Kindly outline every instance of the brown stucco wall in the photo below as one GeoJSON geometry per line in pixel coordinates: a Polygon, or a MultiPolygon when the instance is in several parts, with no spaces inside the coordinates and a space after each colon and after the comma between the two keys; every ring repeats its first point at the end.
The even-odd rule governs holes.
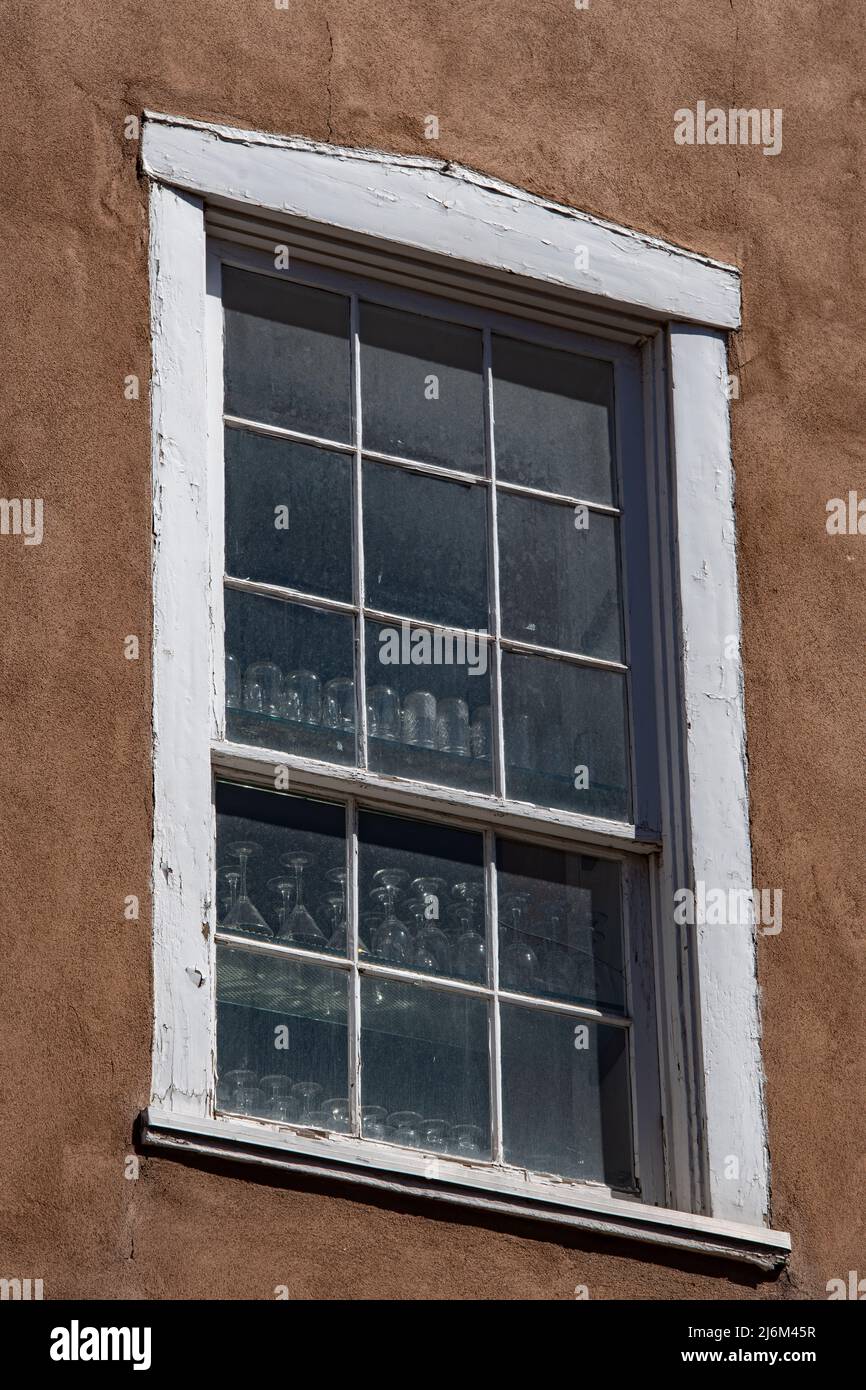
{"type": "Polygon", "coordinates": [[[505,0],[397,6],[363,0],[294,0],[285,12],[268,0],[5,0],[6,79],[0,89],[3,235],[0,489],[5,496],[45,498],[45,541],[38,547],[0,536],[3,593],[2,682],[2,1142],[0,1149],[0,1275],[44,1277],[46,1297],[269,1297],[278,1283],[300,1297],[570,1298],[580,1282],[596,1297],[823,1296],[827,1279],[866,1269],[864,1230],[866,933],[864,929],[864,678],[866,538],[826,536],[825,501],[864,486],[864,149],[866,10],[857,0],[595,0],[581,13],[567,0],[505,0]],[[150,1064],[150,452],[148,402],[124,400],[123,377],[150,371],[145,196],[123,118],[146,107],[345,143],[430,154],[422,118],[440,117],[439,153],[540,193],[741,265],[746,324],[731,346],[743,392],[733,411],[756,884],[784,889],[784,930],[760,942],[775,1225],[793,1232],[791,1271],[775,1281],[519,1225],[473,1221],[427,1207],[419,1210],[152,1157],[143,1158],[138,1181],[123,1178],[135,1116],[148,1099],[150,1064]],[[706,102],[784,109],[783,152],[674,146],[673,110],[706,102]],[[141,896],[140,921],[123,920],[124,896],[141,896]],[[141,637],[141,660],[123,659],[125,635],[141,637]]]}

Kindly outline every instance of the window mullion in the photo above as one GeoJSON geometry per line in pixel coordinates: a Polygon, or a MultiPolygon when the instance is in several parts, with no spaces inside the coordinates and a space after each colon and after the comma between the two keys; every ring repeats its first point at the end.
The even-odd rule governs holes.
{"type": "Polygon", "coordinates": [[[493,677],[491,683],[491,726],[493,739],[494,779],[494,792],[499,796],[505,796],[505,772],[500,640],[501,634],[499,580],[499,558],[494,430],[494,419],[491,334],[489,328],[485,328],[483,334],[483,364],[485,388],[485,431],[489,478],[488,499],[488,584],[491,597],[490,618],[493,641],[493,677]]]}
{"type": "Polygon", "coordinates": [[[351,1131],[358,1138],[361,1134],[361,1030],[360,977],[358,967],[359,884],[358,867],[359,863],[358,844],[358,803],[352,798],[347,807],[347,873],[346,890],[347,941],[352,964],[349,981],[349,1098],[351,1131]]]}
{"type": "Polygon", "coordinates": [[[486,925],[488,960],[489,964],[488,979],[493,991],[489,1019],[491,1129],[492,1159],[495,1164],[503,1162],[502,1072],[501,1063],[501,1026],[499,996],[499,973],[497,891],[495,853],[495,832],[488,828],[484,833],[484,849],[486,884],[486,925]]]}
{"type": "Polygon", "coordinates": [[[358,296],[354,292],[351,297],[350,320],[352,351],[353,424],[354,430],[353,487],[353,591],[357,613],[355,639],[355,663],[357,750],[358,764],[362,769],[368,766],[366,702],[365,641],[365,589],[363,533],[362,416],[360,364],[360,313],[358,296]]]}

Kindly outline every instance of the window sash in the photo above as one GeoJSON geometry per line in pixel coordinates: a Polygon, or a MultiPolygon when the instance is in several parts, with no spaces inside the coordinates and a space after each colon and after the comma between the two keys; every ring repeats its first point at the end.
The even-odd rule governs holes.
{"type": "MultiPolygon", "coordinates": [[[[365,620],[411,623],[415,627],[458,633],[473,631],[368,606],[364,589],[363,546],[363,461],[367,459],[487,489],[488,583],[491,632],[487,639],[493,658],[490,683],[494,784],[490,794],[400,779],[406,789],[416,785],[464,803],[532,808],[532,818],[609,835],[613,826],[624,844],[644,839],[658,843],[661,820],[656,752],[654,660],[649,632],[651,626],[641,372],[635,348],[509,317],[496,311],[430,296],[297,261],[285,272],[262,254],[217,242],[208,243],[208,292],[211,303],[209,366],[220,408],[211,400],[214,535],[211,540],[215,575],[222,575],[224,587],[352,615],[355,623],[355,689],[358,763],[351,768],[378,781],[368,764],[365,620]],[[330,449],[353,458],[353,602],[349,603],[233,576],[225,572],[222,506],[223,485],[223,425],[330,449]],[[350,298],[350,337],[354,439],[337,442],[224,414],[222,407],[222,334],[221,269],[223,263],[280,280],[337,291],[350,298]],[[364,449],[362,435],[359,302],[367,296],[376,302],[480,329],[483,334],[483,372],[487,473],[470,474],[364,449]],[[589,812],[554,810],[506,796],[504,731],[502,709],[502,652],[515,652],[621,674],[625,685],[626,728],[625,747],[631,814],[622,821],[589,812]],[[501,631],[497,494],[534,497],[558,505],[586,505],[590,511],[617,517],[624,661],[619,662],[508,638],[501,631]],[[614,370],[614,506],[500,481],[496,475],[492,412],[493,378],[490,343],[494,332],[609,362],[614,370]],[[634,561],[630,566],[628,550],[634,544],[634,561]]],[[[338,765],[227,740],[224,696],[222,592],[214,595],[218,647],[213,667],[216,714],[212,748],[265,757],[278,764],[336,774],[338,765]]]]}

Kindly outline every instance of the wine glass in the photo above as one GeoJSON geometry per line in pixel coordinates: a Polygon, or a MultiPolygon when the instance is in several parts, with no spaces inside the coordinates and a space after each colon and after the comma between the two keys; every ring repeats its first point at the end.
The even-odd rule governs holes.
{"type": "Polygon", "coordinates": [[[303,903],[303,870],[314,862],[314,855],[299,851],[294,851],[280,856],[280,862],[293,870],[295,878],[295,904],[284,925],[283,930],[287,929],[292,940],[309,949],[321,950],[326,944],[325,936],[303,903]]]}
{"type": "Polygon", "coordinates": [[[261,847],[258,843],[249,841],[238,841],[227,845],[228,853],[240,861],[240,876],[238,896],[222,926],[248,934],[269,938],[273,936],[271,928],[248,896],[247,887],[247,867],[249,858],[260,852],[261,847]]]}
{"type": "Polygon", "coordinates": [[[507,928],[507,942],[501,956],[501,981],[505,988],[525,993],[533,989],[539,972],[538,959],[533,949],[522,935],[523,925],[522,915],[531,898],[525,893],[511,893],[503,896],[502,902],[506,920],[510,918],[507,928]]]}
{"type": "Polygon", "coordinates": [[[268,879],[266,886],[277,896],[281,898],[281,905],[278,910],[278,919],[279,925],[275,934],[276,938],[284,942],[291,940],[291,933],[287,928],[287,924],[290,913],[289,901],[295,889],[295,879],[282,875],[268,879]]]}
{"type": "Polygon", "coordinates": [[[324,1102],[322,1107],[327,1120],[327,1127],[332,1130],[343,1133],[349,1132],[351,1127],[350,1116],[350,1107],[348,1098],[333,1098],[324,1102]]]}
{"type": "Polygon", "coordinates": [[[453,1134],[452,1149],[457,1155],[468,1158],[482,1158],[484,1154],[484,1135],[482,1130],[479,1126],[471,1124],[459,1124],[454,1126],[453,1134]]]}
{"type": "Polygon", "coordinates": [[[254,1086],[257,1078],[256,1072],[246,1067],[241,1067],[227,1072],[219,1076],[217,1088],[217,1105],[219,1109],[231,1111],[238,1111],[238,1094],[246,1088],[254,1086]]]}
{"type": "Polygon", "coordinates": [[[313,1104],[322,1093],[323,1087],[317,1083],[309,1081],[300,1081],[291,1086],[291,1094],[296,1097],[300,1108],[299,1122],[309,1124],[313,1114],[313,1104]]]}
{"type": "Polygon", "coordinates": [[[361,1127],[362,1135],[366,1137],[381,1137],[380,1131],[385,1127],[388,1113],[384,1107],[373,1105],[363,1105],[361,1109],[361,1127]]]}
{"type": "Polygon", "coordinates": [[[423,1119],[418,1128],[421,1148],[438,1152],[446,1152],[448,1145],[447,1135],[449,1127],[446,1120],[434,1119],[423,1119]]]}
{"type": "MultiPolygon", "coordinates": [[[[379,958],[400,965],[408,965],[412,963],[414,952],[412,937],[407,927],[394,913],[394,894],[397,886],[390,882],[383,882],[381,886],[373,890],[370,894],[371,898],[381,904],[385,914],[377,929],[375,940],[375,953],[379,958]]],[[[373,878],[388,875],[388,871],[377,871],[373,878]]]]}
{"type": "Polygon", "coordinates": [[[217,886],[217,892],[223,903],[222,912],[218,912],[218,925],[225,925],[226,918],[234,907],[237,900],[240,877],[239,870],[225,866],[220,866],[217,870],[216,880],[217,886]],[[226,890],[228,894],[228,902],[226,905],[226,890]]]}
{"type": "Polygon", "coordinates": [[[485,892],[483,884],[469,880],[461,880],[452,885],[452,896],[458,900],[453,912],[459,924],[454,951],[456,972],[460,977],[482,983],[487,979],[487,949],[483,926],[481,931],[476,930],[476,919],[479,907],[484,902],[485,892]]]}

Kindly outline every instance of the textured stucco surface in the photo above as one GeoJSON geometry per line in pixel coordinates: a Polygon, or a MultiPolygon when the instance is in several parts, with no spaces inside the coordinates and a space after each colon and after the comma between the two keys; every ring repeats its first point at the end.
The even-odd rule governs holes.
{"type": "Polygon", "coordinates": [[[5,0],[2,107],[2,297],[0,493],[46,500],[43,545],[0,536],[5,619],[0,643],[2,920],[0,1275],[44,1277],[46,1297],[269,1297],[278,1283],[300,1297],[570,1298],[581,1283],[597,1298],[823,1297],[827,1279],[866,1271],[866,1052],[863,1048],[866,983],[863,651],[866,637],[866,537],[827,537],[825,501],[865,486],[866,352],[863,335],[866,12],[859,0],[596,0],[582,13],[568,0],[415,6],[295,0],[285,12],[269,1],[5,0]],[[745,328],[731,343],[742,386],[733,414],[756,884],[784,889],[784,930],[759,942],[775,1225],[793,1232],[791,1272],[768,1283],[702,1262],[417,1209],[148,1156],[136,1182],[123,1177],[135,1117],[147,1099],[150,1069],[150,534],[149,345],[145,196],[123,120],[144,107],[343,143],[446,156],[551,197],[742,266],[745,328]],[[770,159],[757,148],[675,146],[673,110],[697,103],[784,108],[783,153],[770,159]],[[142,400],[123,399],[126,374],[141,375],[142,400]],[[123,920],[125,895],[140,895],[140,921],[123,920]],[[126,635],[140,636],[142,659],[123,660],[126,635]],[[439,142],[422,138],[426,113],[440,118],[439,142]]]}

